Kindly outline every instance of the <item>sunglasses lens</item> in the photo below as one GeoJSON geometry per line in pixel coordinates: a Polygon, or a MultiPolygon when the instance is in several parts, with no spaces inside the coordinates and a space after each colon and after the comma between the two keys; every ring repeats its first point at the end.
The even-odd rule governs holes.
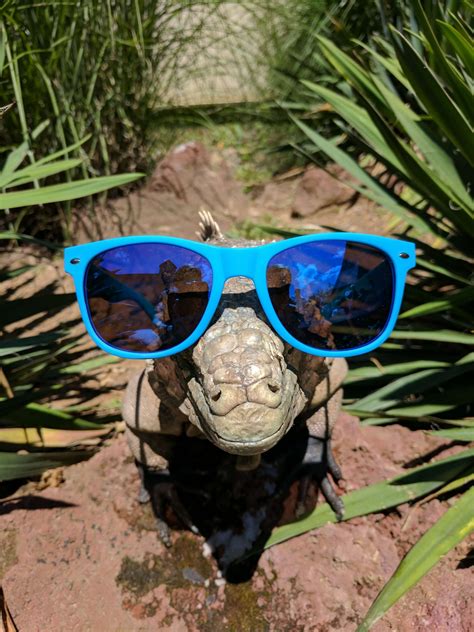
{"type": "Polygon", "coordinates": [[[267,283],[272,304],[282,324],[291,335],[302,343],[319,350],[349,350],[359,348],[370,343],[382,333],[390,317],[394,284],[394,276],[390,259],[385,253],[377,248],[359,243],[341,240],[328,240],[304,244],[290,248],[277,254],[270,260],[267,270],[267,283]]]}
{"type": "Polygon", "coordinates": [[[86,293],[90,317],[97,334],[106,342],[117,349],[138,352],[153,352],[173,348],[185,340],[197,327],[207,307],[212,283],[212,269],[208,260],[195,252],[179,246],[154,243],[143,243],[123,246],[104,251],[90,262],[86,274],[86,293]]]}

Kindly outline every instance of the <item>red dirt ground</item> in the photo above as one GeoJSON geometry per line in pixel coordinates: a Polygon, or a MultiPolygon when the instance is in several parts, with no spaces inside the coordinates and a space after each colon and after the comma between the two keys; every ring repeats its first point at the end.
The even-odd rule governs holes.
{"type": "MultiPolygon", "coordinates": [[[[89,461],[64,469],[64,483],[42,489],[32,482],[0,501],[0,578],[11,613],[20,632],[142,632],[154,630],[174,632],[308,632],[353,631],[404,554],[449,506],[449,502],[432,501],[327,526],[264,551],[251,580],[228,584],[220,577],[214,558],[205,556],[204,538],[178,529],[172,531],[173,547],[167,550],[157,538],[150,507],[137,504],[138,477],[123,436],[119,434],[89,461]]],[[[144,189],[103,212],[99,228],[82,220],[75,228],[80,240],[120,234],[163,233],[194,238],[197,212],[202,206],[212,211],[225,230],[246,217],[259,218],[270,215],[283,225],[335,225],[341,229],[385,233],[388,217],[363,200],[351,200],[343,188],[335,186],[332,199],[327,182],[320,180],[323,209],[317,205],[319,174],[315,172],[272,182],[252,200],[244,196],[221,155],[206,152],[200,145],[186,145],[166,158],[144,189]]],[[[433,632],[468,632],[474,629],[473,573],[467,562],[473,539],[458,546],[372,628],[377,632],[433,632]]],[[[342,414],[334,436],[334,454],[344,470],[348,491],[398,474],[415,459],[441,458],[461,448],[440,439],[396,425],[385,427],[362,427],[357,419],[342,414]]],[[[103,369],[97,379],[119,392],[137,366],[129,361],[103,369]]],[[[291,517],[296,489],[294,485],[285,506],[285,517],[291,517]]]]}

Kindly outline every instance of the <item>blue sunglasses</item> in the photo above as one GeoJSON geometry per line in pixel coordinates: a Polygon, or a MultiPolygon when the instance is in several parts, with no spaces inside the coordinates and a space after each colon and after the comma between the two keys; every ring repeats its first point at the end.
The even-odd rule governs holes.
{"type": "Polygon", "coordinates": [[[377,236],[349,233],[333,233],[303,236],[248,248],[228,248],[171,237],[147,236],[118,238],[65,248],[65,270],[73,276],[82,317],[92,339],[105,351],[124,358],[160,358],[180,352],[197,342],[209,325],[218,305],[227,279],[238,276],[249,277],[254,283],[259,300],[271,326],[283,340],[305,353],[329,357],[349,357],[369,352],[384,342],[393,330],[400,309],[407,271],[415,265],[415,247],[413,243],[377,236]]]}

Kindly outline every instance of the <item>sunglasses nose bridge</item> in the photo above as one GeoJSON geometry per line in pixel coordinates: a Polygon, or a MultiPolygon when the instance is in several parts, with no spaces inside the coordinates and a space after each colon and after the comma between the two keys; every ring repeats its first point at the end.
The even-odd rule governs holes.
{"type": "Polygon", "coordinates": [[[222,251],[221,256],[221,263],[223,275],[225,280],[235,277],[245,277],[253,280],[255,277],[257,263],[256,248],[229,248],[222,251]]]}

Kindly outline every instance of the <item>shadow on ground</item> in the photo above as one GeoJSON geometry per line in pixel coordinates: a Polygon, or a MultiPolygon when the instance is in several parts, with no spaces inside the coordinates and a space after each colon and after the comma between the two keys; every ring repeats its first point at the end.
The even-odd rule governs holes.
{"type": "MultiPolygon", "coordinates": [[[[249,581],[255,571],[264,545],[274,527],[282,520],[290,486],[301,473],[301,465],[306,449],[308,434],[307,427],[292,429],[274,448],[263,454],[260,465],[252,471],[240,471],[235,468],[236,456],[221,451],[209,442],[198,439],[185,438],[177,444],[174,455],[170,461],[170,474],[176,488],[179,500],[186,509],[192,522],[204,538],[220,570],[228,582],[237,583],[249,581]]],[[[160,479],[147,472],[145,485],[153,498],[154,490],[160,486],[160,479]]],[[[165,516],[170,528],[183,528],[183,524],[170,507],[165,516]]],[[[309,512],[314,507],[316,500],[315,494],[309,493],[306,500],[306,508],[309,512]]],[[[287,515],[286,520],[295,518],[287,515]]]]}

